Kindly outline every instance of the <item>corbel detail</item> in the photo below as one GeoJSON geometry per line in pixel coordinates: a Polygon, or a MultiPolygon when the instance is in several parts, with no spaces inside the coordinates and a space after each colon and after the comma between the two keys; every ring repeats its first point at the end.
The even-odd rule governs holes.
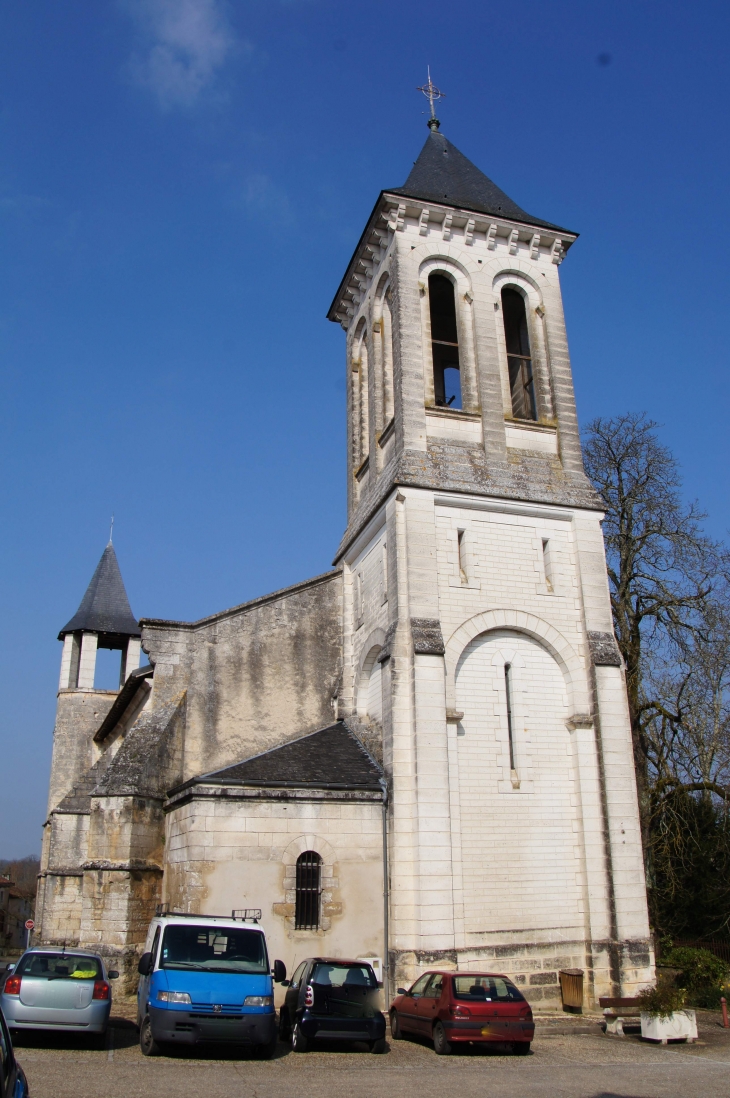
{"type": "Polygon", "coordinates": [[[443,231],[442,235],[444,240],[450,240],[452,235],[452,227],[453,214],[449,212],[445,215],[443,223],[443,231]]]}
{"type": "Polygon", "coordinates": [[[488,250],[495,250],[496,246],[497,223],[491,223],[488,228],[486,240],[488,250]]]}
{"type": "Polygon", "coordinates": [[[530,244],[530,258],[534,260],[539,259],[539,247],[541,238],[539,234],[534,234],[531,239],[530,244]]]}
{"type": "Polygon", "coordinates": [[[428,232],[429,219],[430,213],[428,208],[422,210],[419,221],[419,234],[422,236],[426,236],[428,232]]]}
{"type": "Polygon", "coordinates": [[[510,234],[508,242],[509,254],[513,255],[517,254],[518,247],[519,233],[518,229],[513,229],[510,234]]]}
{"type": "Polygon", "coordinates": [[[400,204],[398,207],[391,210],[390,217],[388,221],[388,228],[392,231],[404,231],[405,225],[405,216],[406,208],[405,204],[400,204]]]}
{"type": "Polygon", "coordinates": [[[473,245],[473,237],[475,226],[475,218],[470,218],[467,223],[465,230],[465,244],[469,245],[473,245]]]}
{"type": "Polygon", "coordinates": [[[551,256],[552,262],[559,265],[564,257],[564,252],[561,238],[556,238],[552,245],[551,256]]]}

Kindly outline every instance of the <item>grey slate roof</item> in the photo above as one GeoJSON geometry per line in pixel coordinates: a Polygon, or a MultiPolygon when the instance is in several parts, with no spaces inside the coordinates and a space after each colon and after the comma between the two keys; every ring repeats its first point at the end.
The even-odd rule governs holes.
{"type": "Polygon", "coordinates": [[[63,639],[66,634],[81,631],[116,634],[126,636],[141,636],[141,630],[132,613],[113,546],[110,541],[104,551],[77,612],[59,633],[59,639],[63,639]]]}
{"type": "Polygon", "coordinates": [[[390,189],[386,193],[445,204],[564,232],[568,230],[535,217],[524,211],[439,132],[432,129],[404,185],[400,188],[390,189]]]}
{"type": "Polygon", "coordinates": [[[150,664],[133,670],[127,678],[112,706],[94,736],[94,741],[98,743],[103,741],[108,734],[114,729],[146,679],[153,677],[154,670],[150,664]]]}
{"type": "Polygon", "coordinates": [[[340,721],[325,728],[246,760],[196,779],[197,783],[231,784],[304,788],[328,788],[381,790],[382,772],[354,734],[340,721]]]}

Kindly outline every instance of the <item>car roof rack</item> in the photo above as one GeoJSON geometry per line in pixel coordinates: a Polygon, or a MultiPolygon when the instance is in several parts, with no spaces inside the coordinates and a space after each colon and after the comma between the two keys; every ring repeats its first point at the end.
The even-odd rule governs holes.
{"type": "Polygon", "coordinates": [[[167,917],[214,920],[237,921],[258,923],[262,916],[262,909],[233,909],[230,916],[201,914],[201,913],[175,911],[166,903],[158,903],[155,910],[155,917],[167,917]]]}

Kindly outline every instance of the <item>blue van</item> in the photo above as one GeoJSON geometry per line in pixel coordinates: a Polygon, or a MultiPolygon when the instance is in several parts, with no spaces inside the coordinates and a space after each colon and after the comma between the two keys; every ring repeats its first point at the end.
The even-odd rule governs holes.
{"type": "MultiPolygon", "coordinates": [[[[260,910],[241,912],[242,918],[213,917],[173,913],[156,916],[150,925],[143,955],[139,961],[138,1018],[141,1051],[145,1056],[159,1055],[166,1045],[188,1045],[211,1041],[237,1042],[247,1046],[263,1057],[270,1057],[276,1049],[277,1037],[272,976],[264,931],[258,924],[260,910]]],[[[273,969],[274,980],[279,983],[287,977],[284,963],[276,960],[273,969]]]]}

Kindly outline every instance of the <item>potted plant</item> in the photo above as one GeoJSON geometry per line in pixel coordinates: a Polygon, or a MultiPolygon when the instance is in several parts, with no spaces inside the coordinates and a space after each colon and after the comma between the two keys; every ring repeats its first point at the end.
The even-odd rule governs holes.
{"type": "Polygon", "coordinates": [[[685,989],[663,984],[653,987],[646,987],[638,996],[638,1004],[641,1016],[641,1034],[643,1039],[658,1041],[665,1045],[668,1040],[697,1040],[696,1016],[694,1010],[684,1009],[687,994],[685,989]]]}

